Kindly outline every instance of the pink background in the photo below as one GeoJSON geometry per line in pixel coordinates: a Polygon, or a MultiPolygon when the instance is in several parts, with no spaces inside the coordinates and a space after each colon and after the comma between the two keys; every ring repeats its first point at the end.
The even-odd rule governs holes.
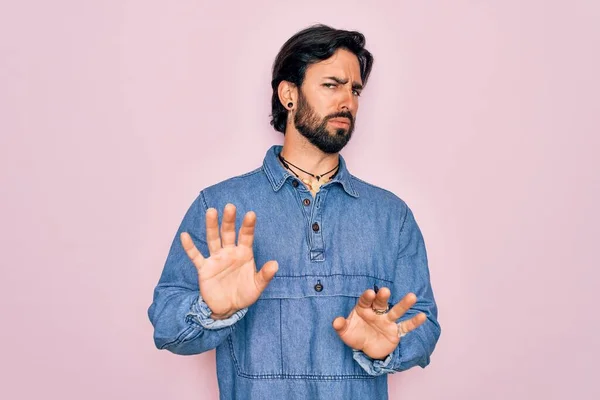
{"type": "Polygon", "coordinates": [[[146,311],[172,239],[183,214],[201,188],[257,167],[269,146],[283,140],[269,125],[270,67],[280,45],[297,30],[316,22],[363,31],[376,60],[370,82],[363,95],[355,136],[343,153],[353,174],[394,191],[411,205],[425,236],[443,332],[430,366],[390,377],[390,399],[598,399],[598,299],[599,179],[600,7],[597,1],[378,1],[265,1],[241,2],[191,1],[19,1],[0,4],[0,169],[1,317],[0,399],[215,399],[218,395],[213,352],[186,358],[155,349],[146,311]]]}

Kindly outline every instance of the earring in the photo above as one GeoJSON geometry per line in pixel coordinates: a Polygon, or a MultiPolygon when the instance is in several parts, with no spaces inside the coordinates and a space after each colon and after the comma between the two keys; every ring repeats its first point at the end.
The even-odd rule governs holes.
{"type": "Polygon", "coordinates": [[[291,102],[290,102],[287,104],[289,108],[292,108],[293,107],[293,103],[291,102]]]}

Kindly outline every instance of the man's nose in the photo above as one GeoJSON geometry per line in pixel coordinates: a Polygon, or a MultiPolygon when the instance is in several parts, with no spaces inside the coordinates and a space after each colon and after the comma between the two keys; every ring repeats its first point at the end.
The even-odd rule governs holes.
{"type": "Polygon", "coordinates": [[[357,102],[356,98],[353,94],[351,89],[349,90],[344,90],[341,96],[339,101],[338,108],[341,111],[348,111],[354,115],[356,111],[357,106],[357,102]]]}

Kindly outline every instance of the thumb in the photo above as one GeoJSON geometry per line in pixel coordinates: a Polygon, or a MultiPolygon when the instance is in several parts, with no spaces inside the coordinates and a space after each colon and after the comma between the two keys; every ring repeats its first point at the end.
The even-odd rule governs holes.
{"type": "Polygon", "coordinates": [[[275,274],[278,270],[278,265],[277,261],[272,260],[265,263],[258,273],[255,275],[255,279],[256,285],[260,292],[262,293],[273,278],[275,274]]]}
{"type": "Polygon", "coordinates": [[[343,334],[347,328],[348,324],[346,319],[345,318],[340,316],[340,317],[335,318],[332,325],[339,335],[343,334]]]}

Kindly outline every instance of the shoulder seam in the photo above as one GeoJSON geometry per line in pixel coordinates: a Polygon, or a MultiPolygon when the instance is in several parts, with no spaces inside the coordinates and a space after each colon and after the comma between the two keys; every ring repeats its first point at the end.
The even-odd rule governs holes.
{"type": "Polygon", "coordinates": [[[205,198],[204,190],[203,189],[200,193],[200,195],[204,208],[204,209],[205,214],[208,209],[208,205],[205,198]]]}
{"type": "Polygon", "coordinates": [[[382,187],[380,187],[365,181],[351,174],[350,173],[351,178],[352,178],[362,183],[375,189],[377,189],[387,193],[391,195],[399,200],[404,203],[404,200],[403,200],[397,195],[389,190],[382,187]]]}
{"type": "Polygon", "coordinates": [[[260,172],[263,170],[263,167],[261,166],[251,171],[232,177],[232,179],[241,178],[259,173],[260,172]]]}

